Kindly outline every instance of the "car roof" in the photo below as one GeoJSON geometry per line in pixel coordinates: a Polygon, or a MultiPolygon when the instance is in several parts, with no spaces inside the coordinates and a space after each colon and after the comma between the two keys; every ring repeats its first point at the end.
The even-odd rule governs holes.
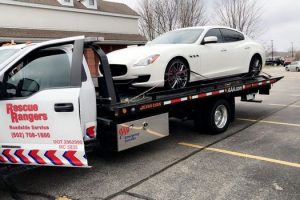
{"type": "Polygon", "coordinates": [[[243,34],[242,32],[236,29],[231,28],[229,27],[217,25],[209,25],[207,26],[199,26],[189,27],[177,29],[178,30],[187,30],[191,29],[189,30],[196,29],[202,29],[207,30],[215,28],[220,28],[232,30],[236,31],[243,34]]]}

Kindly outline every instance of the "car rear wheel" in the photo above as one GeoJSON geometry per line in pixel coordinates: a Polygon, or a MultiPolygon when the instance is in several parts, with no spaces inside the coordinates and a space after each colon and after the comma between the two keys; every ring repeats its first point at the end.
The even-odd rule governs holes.
{"type": "Polygon", "coordinates": [[[300,72],[300,71],[299,67],[296,67],[296,71],[299,72],[300,72]]]}
{"type": "Polygon", "coordinates": [[[188,64],[181,59],[173,59],[168,65],[166,69],[165,76],[165,88],[168,89],[180,89],[186,87],[190,79],[190,70],[188,64]]]}
{"type": "Polygon", "coordinates": [[[249,70],[249,74],[253,76],[255,76],[259,75],[262,69],[262,62],[259,56],[254,56],[251,60],[249,70]]]}

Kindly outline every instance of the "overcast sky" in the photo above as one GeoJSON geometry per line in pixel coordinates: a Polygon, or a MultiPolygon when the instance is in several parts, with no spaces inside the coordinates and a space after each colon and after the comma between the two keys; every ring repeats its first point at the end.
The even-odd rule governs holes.
{"type": "MultiPolygon", "coordinates": [[[[290,50],[293,42],[295,49],[300,50],[300,0],[257,0],[263,9],[262,24],[265,30],[263,35],[258,38],[257,40],[267,46],[271,46],[271,40],[274,40],[274,45],[276,50],[281,51],[286,51],[290,50]]],[[[136,9],[138,4],[141,0],[109,0],[112,1],[124,3],[130,6],[131,8],[136,9]]],[[[207,4],[207,8],[209,12],[211,17],[213,18],[213,9],[215,5],[215,1],[220,1],[218,0],[202,0],[207,4]]]]}

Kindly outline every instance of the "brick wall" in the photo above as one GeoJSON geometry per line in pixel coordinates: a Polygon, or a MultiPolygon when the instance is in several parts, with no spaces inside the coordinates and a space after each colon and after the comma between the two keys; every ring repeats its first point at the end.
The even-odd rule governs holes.
{"type": "MultiPolygon", "coordinates": [[[[96,56],[92,49],[88,48],[84,50],[84,54],[88,64],[91,74],[93,78],[99,77],[98,65],[99,61],[97,54],[96,56]]],[[[124,45],[104,45],[100,46],[105,53],[107,53],[120,49],[125,48],[128,46],[124,45]]]]}

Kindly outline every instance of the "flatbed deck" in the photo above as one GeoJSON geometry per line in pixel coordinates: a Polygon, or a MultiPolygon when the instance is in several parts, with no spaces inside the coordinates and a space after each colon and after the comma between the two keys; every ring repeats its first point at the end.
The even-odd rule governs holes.
{"type": "Polygon", "coordinates": [[[128,116],[139,114],[143,112],[150,111],[156,109],[160,109],[171,105],[183,103],[216,96],[230,94],[235,93],[235,96],[241,96],[244,94],[249,93],[260,92],[261,94],[265,94],[264,88],[268,92],[272,84],[276,83],[278,81],[284,77],[268,77],[264,75],[254,77],[239,77],[231,78],[209,82],[203,83],[200,82],[199,84],[179,90],[163,91],[158,91],[150,93],[144,94],[137,98],[133,94],[119,97],[120,101],[115,104],[101,104],[101,98],[98,98],[98,109],[105,110],[113,116],[118,118],[128,116]]]}

